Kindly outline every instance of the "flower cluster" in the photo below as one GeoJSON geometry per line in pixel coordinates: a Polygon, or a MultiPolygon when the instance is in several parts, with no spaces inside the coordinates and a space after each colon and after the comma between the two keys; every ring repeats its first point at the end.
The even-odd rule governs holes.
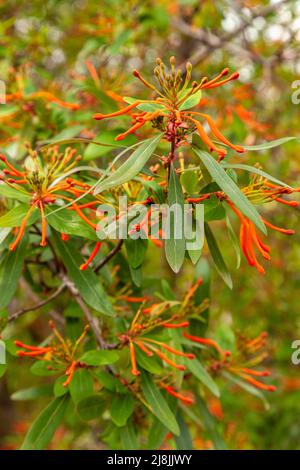
{"type": "Polygon", "coordinates": [[[60,374],[62,371],[66,378],[65,382],[63,384],[64,387],[68,387],[73,377],[74,373],[78,368],[85,367],[85,364],[82,363],[77,359],[80,346],[82,345],[89,329],[89,325],[85,326],[84,331],[74,344],[69,339],[64,339],[52,321],[50,321],[49,324],[52,330],[55,340],[51,342],[49,346],[40,346],[42,347],[28,345],[18,340],[15,341],[15,345],[19,348],[22,348],[16,353],[20,357],[30,357],[38,360],[42,360],[49,363],[48,370],[55,371],[60,374]]]}
{"type": "Polygon", "coordinates": [[[157,64],[154,73],[159,85],[159,89],[143,78],[141,74],[136,69],[133,73],[143,84],[155,94],[156,98],[148,100],[134,100],[126,107],[109,114],[96,113],[93,117],[97,120],[120,116],[126,114],[132,117],[133,125],[125,132],[117,136],[115,140],[122,140],[129,134],[134,132],[149,122],[155,127],[164,132],[164,136],[175,148],[185,143],[188,135],[196,130],[204,143],[210,151],[215,151],[221,160],[227,155],[227,150],[216,145],[206,132],[200,120],[207,123],[213,136],[223,144],[238,152],[244,152],[243,147],[233,144],[222,134],[214,120],[209,115],[195,111],[187,110],[199,104],[202,91],[218,87],[238,78],[239,74],[235,72],[228,76],[229,68],[223,69],[219,75],[209,80],[205,76],[198,84],[195,80],[191,83],[192,64],[187,62],[184,80],[181,69],[175,69],[175,57],[170,57],[170,71],[167,70],[161,59],[157,59],[157,64]]]}
{"type": "MultiPolygon", "coordinates": [[[[237,216],[240,223],[240,245],[243,253],[249,265],[255,267],[260,274],[265,274],[265,268],[259,263],[255,250],[266,260],[270,260],[270,248],[262,239],[253,222],[246,217],[242,213],[230,199],[220,190],[215,192],[202,194],[198,197],[188,198],[188,202],[201,202],[211,198],[214,194],[220,201],[224,201],[232,210],[237,216]]],[[[300,188],[292,188],[285,186],[280,186],[269,181],[264,178],[261,177],[257,178],[253,178],[249,185],[243,188],[242,191],[249,200],[257,204],[261,204],[274,201],[287,206],[294,207],[298,207],[298,202],[294,200],[288,200],[281,197],[284,195],[289,195],[295,192],[300,192],[300,188]]],[[[274,225],[262,217],[262,220],[266,227],[286,235],[293,235],[295,230],[282,228],[274,225]]]]}
{"type": "MultiPolygon", "coordinates": [[[[52,206],[56,204],[65,202],[69,210],[74,211],[81,220],[95,231],[97,227],[97,223],[90,220],[96,217],[93,210],[93,217],[86,215],[84,211],[96,208],[99,204],[99,200],[91,195],[91,185],[81,180],[69,176],[82,157],[79,155],[76,156],[77,151],[68,147],[61,154],[57,145],[48,149],[40,155],[29,147],[28,150],[30,155],[25,161],[23,168],[19,168],[11,163],[5,155],[1,154],[0,160],[6,165],[0,178],[4,183],[19,194],[28,198],[28,210],[23,219],[18,230],[16,238],[10,246],[10,250],[14,251],[25,233],[26,227],[35,211],[39,209],[41,220],[41,240],[40,245],[44,248],[47,244],[47,215],[46,211],[48,206],[52,206]],[[77,199],[80,199],[80,203],[76,203],[77,199]]],[[[101,246],[101,242],[96,242],[95,247],[87,261],[81,267],[81,269],[86,269],[95,257],[101,246]]],[[[62,231],[62,239],[66,241],[69,236],[62,231]]]]}
{"type": "Polygon", "coordinates": [[[210,371],[215,374],[226,371],[234,375],[239,379],[241,379],[254,387],[258,389],[270,392],[274,392],[277,388],[273,385],[266,384],[261,381],[264,377],[269,377],[271,374],[270,370],[266,369],[256,369],[256,367],[261,365],[269,355],[266,349],[267,344],[266,340],[267,336],[267,332],[262,332],[256,337],[250,339],[243,335],[238,335],[237,342],[237,348],[236,353],[221,360],[212,359],[209,366],[210,371]]]}
{"type": "MultiPolygon", "coordinates": [[[[225,358],[229,357],[231,353],[222,349],[216,341],[210,338],[201,337],[189,334],[185,330],[190,326],[190,322],[185,318],[191,314],[191,309],[195,314],[195,308],[193,304],[193,298],[196,291],[203,282],[200,277],[196,283],[192,285],[181,302],[166,302],[154,303],[148,307],[144,306],[149,299],[148,297],[135,297],[121,296],[121,299],[128,302],[141,303],[127,331],[119,335],[120,348],[128,347],[131,364],[131,374],[137,378],[140,374],[137,364],[136,355],[136,348],[150,358],[155,356],[172,369],[184,372],[186,371],[186,367],[180,358],[184,360],[192,360],[196,358],[195,354],[191,352],[187,352],[180,346],[175,348],[169,345],[171,338],[167,333],[166,337],[163,332],[174,329],[179,329],[182,333],[181,340],[185,346],[192,347],[197,344],[209,349],[215,350],[220,357],[225,358]],[[177,313],[169,313],[174,308],[178,309],[177,313]],[[178,357],[178,361],[173,358],[178,357]]],[[[172,374],[167,374],[163,379],[159,379],[159,386],[173,396],[177,398],[185,404],[193,404],[193,398],[190,393],[186,394],[176,390],[172,374]]]]}

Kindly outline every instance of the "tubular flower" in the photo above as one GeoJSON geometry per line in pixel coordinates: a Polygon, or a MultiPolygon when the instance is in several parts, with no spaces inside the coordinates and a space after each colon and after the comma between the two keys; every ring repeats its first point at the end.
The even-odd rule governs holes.
{"type": "Polygon", "coordinates": [[[262,332],[256,337],[252,339],[239,335],[237,339],[237,352],[232,356],[220,362],[215,361],[211,363],[210,368],[211,371],[216,373],[225,370],[231,374],[235,375],[239,378],[258,389],[272,392],[276,390],[276,386],[266,384],[261,381],[262,379],[271,375],[270,371],[267,369],[256,369],[257,366],[261,365],[268,356],[268,354],[265,348],[267,344],[266,340],[267,336],[267,332],[262,332]]]}
{"type": "Polygon", "coordinates": [[[224,351],[215,340],[209,338],[205,338],[191,335],[183,332],[183,336],[187,339],[193,342],[204,345],[204,346],[211,347],[217,351],[221,357],[228,357],[232,354],[231,353],[230,351],[224,351]]]}
{"type": "MultiPolygon", "coordinates": [[[[203,281],[200,277],[189,289],[181,302],[173,301],[157,303],[152,304],[151,307],[144,308],[144,304],[141,304],[129,328],[126,332],[119,335],[119,339],[121,343],[121,347],[129,346],[131,365],[131,370],[133,375],[139,375],[136,359],[136,350],[140,351],[149,357],[157,356],[162,362],[177,370],[183,371],[187,368],[181,363],[174,362],[174,356],[191,360],[195,358],[195,354],[190,352],[186,352],[180,349],[175,348],[168,344],[165,339],[163,340],[156,335],[158,328],[168,330],[177,329],[181,331],[189,326],[189,322],[185,317],[189,312],[192,306],[192,300],[198,287],[200,286],[203,281]],[[168,310],[176,307],[179,312],[172,315],[168,314],[168,310]],[[151,336],[154,329],[155,331],[155,336],[151,336]],[[167,318],[161,318],[164,314],[167,318]]],[[[142,298],[133,298],[133,301],[147,301],[148,297],[142,298]]],[[[184,333],[182,334],[185,337],[196,338],[184,333]]],[[[213,345],[213,340],[206,340],[211,345],[213,345]]],[[[197,310],[193,306],[193,312],[197,310]]],[[[222,350],[217,346],[219,352],[222,350]]],[[[127,298],[125,295],[120,298],[127,298]]],[[[200,308],[197,313],[201,313],[200,308]]]]}
{"type": "Polygon", "coordinates": [[[73,377],[75,371],[79,368],[85,367],[85,365],[76,359],[76,354],[80,345],[81,345],[84,340],[89,329],[88,325],[85,327],[83,332],[74,344],[68,340],[65,340],[57,329],[51,320],[49,324],[53,332],[54,337],[54,341],[52,341],[50,346],[44,347],[40,347],[28,345],[18,340],[15,341],[15,345],[21,349],[16,352],[19,357],[31,357],[36,359],[45,361],[49,363],[48,369],[60,373],[64,371],[66,379],[63,385],[64,387],[68,387],[73,377]]]}
{"type": "Polygon", "coordinates": [[[172,323],[179,318],[175,314],[163,321],[159,316],[168,308],[168,304],[162,302],[162,305],[155,305],[151,310],[147,311],[141,306],[134,318],[129,329],[126,333],[118,335],[122,347],[129,346],[131,365],[131,373],[136,376],[140,374],[136,361],[136,347],[149,357],[156,355],[161,361],[173,368],[181,371],[185,371],[185,366],[181,364],[177,364],[174,360],[169,357],[168,353],[179,357],[183,357],[189,359],[194,359],[195,355],[191,353],[187,353],[176,349],[170,346],[163,341],[155,339],[149,336],[152,330],[159,327],[169,329],[177,328],[179,329],[189,327],[189,321],[178,322],[172,323]]]}
{"type": "MultiPolygon", "coordinates": [[[[43,248],[47,243],[47,215],[46,211],[48,206],[54,204],[58,201],[65,201],[70,205],[69,209],[75,211],[78,216],[88,225],[94,230],[96,230],[96,224],[91,221],[84,213],[84,209],[88,209],[91,204],[97,205],[100,201],[94,201],[80,206],[73,202],[76,198],[81,197],[89,196],[90,185],[75,179],[68,177],[69,171],[73,169],[80,159],[80,156],[75,156],[76,151],[68,147],[64,153],[58,154],[58,147],[54,147],[44,155],[40,156],[34,151],[29,149],[30,156],[26,159],[23,169],[19,169],[12,165],[6,157],[2,153],[0,159],[4,164],[3,174],[0,178],[5,184],[14,190],[19,192],[23,197],[28,198],[28,210],[20,224],[17,235],[14,241],[10,246],[10,250],[15,250],[23,236],[30,219],[38,209],[40,213],[41,223],[41,240],[40,244],[43,248]]],[[[85,269],[90,263],[96,255],[100,247],[98,242],[93,252],[81,269],[85,269]]],[[[67,240],[68,234],[62,232],[62,239],[67,240]]]]}
{"type": "Polygon", "coordinates": [[[115,112],[106,115],[99,113],[94,114],[94,119],[101,120],[105,118],[118,117],[126,114],[132,117],[132,126],[125,132],[117,136],[115,140],[122,140],[129,134],[133,133],[149,122],[156,128],[163,132],[166,140],[175,143],[175,148],[186,142],[187,136],[196,130],[204,144],[208,147],[209,151],[218,153],[219,159],[223,159],[227,153],[227,150],[216,145],[204,129],[203,123],[207,124],[213,136],[223,144],[237,152],[243,153],[244,149],[240,146],[233,144],[223,136],[216,123],[209,115],[199,112],[188,110],[199,104],[202,90],[207,90],[216,88],[238,78],[239,74],[235,72],[228,76],[229,69],[225,68],[214,78],[210,80],[205,76],[199,83],[194,81],[190,84],[192,67],[191,63],[186,63],[186,75],[183,81],[181,69],[175,69],[175,57],[170,57],[170,71],[167,71],[165,66],[161,59],[157,59],[157,65],[154,72],[158,84],[158,88],[145,80],[138,71],[134,70],[133,75],[137,78],[150,90],[155,94],[156,98],[148,100],[140,100],[128,99],[129,105],[115,112]]]}
{"type": "Polygon", "coordinates": [[[190,393],[183,393],[176,391],[176,390],[173,386],[164,384],[162,381],[159,385],[162,388],[168,393],[172,396],[173,396],[179,400],[185,405],[191,405],[195,403],[195,400],[192,394],[190,393]]]}
{"type": "Polygon", "coordinates": [[[33,92],[27,95],[24,94],[23,91],[15,92],[17,93],[6,94],[6,102],[22,101],[23,107],[26,106],[26,103],[30,103],[35,100],[42,99],[47,102],[55,103],[62,107],[72,110],[78,110],[80,107],[80,105],[75,103],[71,103],[64,101],[57,97],[52,93],[48,91],[41,90],[39,91],[33,92]]]}
{"type": "MultiPolygon", "coordinates": [[[[217,197],[220,201],[229,205],[232,210],[237,216],[240,222],[240,244],[242,251],[246,258],[249,265],[255,267],[260,274],[265,274],[265,269],[260,263],[257,258],[257,251],[265,260],[270,260],[270,247],[264,243],[253,222],[243,215],[242,213],[228,197],[221,191],[210,193],[202,194],[198,197],[187,198],[188,202],[195,203],[205,201],[213,196],[217,197]]],[[[298,207],[298,201],[284,199],[283,196],[293,194],[291,193],[300,192],[300,188],[283,187],[270,182],[261,177],[254,177],[248,186],[242,188],[242,191],[249,200],[256,204],[262,204],[274,201],[292,207],[298,207]]],[[[294,235],[295,230],[282,228],[272,224],[264,218],[261,217],[266,227],[286,235],[294,235]]]]}
{"type": "MultiPolygon", "coordinates": [[[[265,274],[265,270],[262,265],[258,262],[255,250],[259,252],[264,259],[270,260],[270,247],[263,242],[260,236],[257,232],[256,228],[252,221],[251,221],[241,213],[228,198],[226,201],[238,217],[241,223],[240,230],[240,242],[241,248],[246,258],[249,265],[256,267],[257,271],[261,274],[265,274]]],[[[294,230],[288,229],[284,229],[276,226],[270,223],[262,217],[262,219],[266,227],[268,227],[274,230],[287,235],[292,235],[295,233],[294,230]]]]}

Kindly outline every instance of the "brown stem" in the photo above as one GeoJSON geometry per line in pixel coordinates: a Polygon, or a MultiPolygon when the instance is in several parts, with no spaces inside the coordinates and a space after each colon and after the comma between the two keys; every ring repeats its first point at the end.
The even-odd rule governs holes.
{"type": "Polygon", "coordinates": [[[9,322],[13,321],[17,319],[24,314],[28,312],[36,310],[46,305],[59,296],[65,288],[66,286],[64,283],[59,286],[55,292],[46,299],[42,301],[41,301],[34,305],[30,307],[27,307],[13,313],[9,316],[9,322]]]}
{"type": "Polygon", "coordinates": [[[88,307],[83,300],[79,292],[71,280],[64,274],[60,274],[63,282],[69,290],[72,295],[84,314],[94,333],[96,340],[98,344],[101,349],[108,349],[109,347],[104,340],[102,336],[102,333],[93,316],[88,307]]]}
{"type": "Polygon", "coordinates": [[[98,273],[100,269],[104,266],[121,250],[124,240],[122,239],[120,240],[119,240],[117,244],[108,254],[103,260],[102,259],[96,268],[95,268],[94,272],[97,273],[98,273]]]}
{"type": "Polygon", "coordinates": [[[168,180],[169,182],[170,174],[170,169],[171,165],[175,158],[176,144],[176,134],[175,115],[171,120],[172,127],[170,139],[171,144],[171,148],[170,152],[168,156],[167,163],[167,174],[168,180]]]}

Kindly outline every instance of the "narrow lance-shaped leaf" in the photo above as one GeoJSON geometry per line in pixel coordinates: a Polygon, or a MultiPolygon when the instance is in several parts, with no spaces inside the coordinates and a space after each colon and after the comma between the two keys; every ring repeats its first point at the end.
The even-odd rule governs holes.
{"type": "Polygon", "coordinates": [[[122,446],[123,450],[135,450],[139,449],[139,443],[136,432],[135,431],[133,423],[130,420],[126,425],[120,429],[120,431],[122,446]]]}
{"type": "Polygon", "coordinates": [[[82,257],[78,251],[76,246],[70,241],[64,243],[60,238],[57,232],[53,231],[53,237],[55,241],[55,244],[64,263],[68,271],[69,276],[76,286],[81,295],[87,304],[94,309],[106,315],[113,316],[113,310],[106,294],[100,280],[92,270],[88,269],[84,271],[80,270],[79,267],[83,261],[82,257]]]}
{"type": "Polygon", "coordinates": [[[123,184],[136,176],[140,172],[155,150],[158,144],[161,139],[161,133],[153,138],[147,140],[136,149],[130,157],[112,174],[98,184],[95,189],[94,194],[97,194],[107,189],[123,184]]]}
{"type": "Polygon", "coordinates": [[[257,151],[264,150],[277,147],[281,145],[290,141],[296,140],[300,140],[300,137],[290,136],[286,137],[285,137],[271,141],[256,145],[250,146],[243,146],[244,149],[250,151],[257,151]]]}
{"type": "Polygon", "coordinates": [[[165,251],[167,260],[172,270],[176,273],[178,273],[183,263],[185,254],[184,223],[184,198],[181,185],[179,179],[173,166],[171,163],[168,196],[169,213],[167,219],[167,226],[169,229],[169,233],[165,241],[165,251]]]}
{"type": "Polygon", "coordinates": [[[214,262],[217,270],[224,281],[231,290],[233,286],[231,277],[222,255],[216,241],[214,236],[208,224],[205,222],[205,233],[208,246],[214,262]]]}
{"type": "Polygon", "coordinates": [[[17,288],[19,279],[21,275],[24,260],[26,253],[27,238],[25,235],[17,247],[15,251],[9,252],[4,259],[0,272],[0,290],[1,294],[0,299],[0,309],[4,308],[8,305],[15,293],[17,288]]]}
{"type": "Polygon", "coordinates": [[[236,235],[229,218],[227,214],[225,218],[229,236],[236,254],[237,259],[236,268],[237,270],[240,266],[241,260],[241,251],[239,241],[236,235]]]}
{"type": "Polygon", "coordinates": [[[142,379],[142,388],[145,398],[147,402],[150,406],[153,413],[170,431],[176,435],[180,435],[180,430],[177,422],[175,417],[163,396],[154,383],[152,379],[149,374],[143,372],[142,379]]]}
{"type": "Polygon", "coordinates": [[[47,446],[61,422],[64,416],[69,400],[69,395],[64,395],[63,397],[55,398],[42,412],[34,422],[30,428],[21,447],[21,450],[43,450],[47,446]]]}
{"type": "Polygon", "coordinates": [[[214,180],[220,187],[224,192],[241,211],[248,218],[266,235],[266,228],[262,220],[260,215],[257,211],[253,205],[241,191],[231,178],[227,174],[222,166],[208,153],[197,148],[193,147],[194,151],[203,163],[211,175],[214,180]]]}
{"type": "Polygon", "coordinates": [[[216,397],[220,397],[220,393],[217,385],[202,365],[197,359],[192,359],[194,360],[187,360],[185,364],[192,374],[206,386],[216,397]]]}
{"type": "Polygon", "coordinates": [[[276,178],[263,171],[258,168],[249,165],[243,164],[230,164],[223,162],[220,164],[225,168],[235,169],[239,169],[247,171],[261,176],[276,184],[281,186],[290,188],[290,186],[276,178]]]}
{"type": "Polygon", "coordinates": [[[189,429],[187,425],[184,420],[183,414],[179,412],[177,414],[177,419],[180,429],[180,434],[179,436],[175,438],[176,446],[177,450],[191,450],[193,449],[193,445],[192,438],[190,434],[189,429]]]}
{"type": "Polygon", "coordinates": [[[217,430],[217,423],[215,419],[211,414],[207,408],[205,402],[202,397],[198,396],[197,397],[197,407],[199,410],[203,419],[205,426],[209,433],[213,442],[214,446],[216,450],[227,450],[226,444],[225,443],[217,430]]]}
{"type": "MultiPolygon", "coordinates": [[[[300,137],[292,136],[289,136],[281,138],[272,141],[268,141],[261,143],[263,144],[253,145],[248,146],[243,144],[243,148],[248,151],[260,151],[267,150],[269,149],[278,147],[288,142],[296,140],[300,140],[300,137]]],[[[228,147],[227,145],[221,142],[217,141],[218,145],[220,145],[224,147],[228,147]]]]}
{"type": "MultiPolygon", "coordinates": [[[[30,208],[30,206],[26,204],[20,204],[15,207],[3,215],[0,219],[0,227],[16,227],[20,226],[23,220],[30,208]]],[[[39,211],[36,207],[31,213],[27,221],[27,226],[31,225],[31,224],[35,223],[39,216],[39,211]]]]}

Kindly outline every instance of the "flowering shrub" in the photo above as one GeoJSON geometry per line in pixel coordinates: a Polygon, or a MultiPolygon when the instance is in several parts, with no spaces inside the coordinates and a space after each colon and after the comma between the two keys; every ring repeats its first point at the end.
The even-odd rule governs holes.
{"type": "MultiPolygon", "coordinates": [[[[176,67],[175,57],[166,65],[158,58],[154,73],[157,84],[149,83],[137,69],[132,73],[150,92],[147,100],[110,93],[115,111],[90,113],[88,103],[93,101],[93,94],[79,94],[79,103],[72,103],[43,90],[27,93],[23,90],[11,90],[6,99],[15,108],[8,116],[1,156],[1,267],[2,271],[1,324],[8,354],[14,357],[20,368],[30,365],[32,375],[48,378],[44,384],[16,392],[20,400],[30,394],[36,399],[47,397],[48,401],[26,433],[21,449],[45,449],[62,421],[77,429],[97,429],[101,440],[108,448],[188,448],[202,426],[206,427],[216,448],[225,446],[207,405],[220,397],[220,383],[232,384],[265,400],[263,392],[274,392],[276,388],[264,364],[269,356],[266,331],[253,338],[237,333],[229,345],[207,333],[210,290],[206,264],[202,256],[204,236],[194,249],[189,249],[186,238],[176,236],[176,227],[185,223],[176,210],[170,219],[173,227],[167,235],[162,225],[163,214],[159,214],[157,236],[148,235],[154,223],[149,217],[154,206],[164,204],[169,208],[176,204],[183,213],[187,204],[194,224],[200,230],[203,221],[206,242],[212,262],[227,286],[234,289],[230,273],[216,239],[213,222],[219,220],[228,233],[239,264],[242,252],[247,263],[261,274],[265,273],[264,260],[270,261],[270,249],[266,241],[273,230],[291,236],[294,230],[279,227],[265,218],[263,205],[272,202],[296,207],[298,203],[289,196],[299,191],[265,172],[260,165],[247,165],[248,152],[275,148],[290,139],[279,139],[256,146],[237,145],[223,135],[222,127],[208,114],[202,112],[204,98],[216,88],[239,78],[238,73],[224,69],[213,77],[192,81],[192,65],[188,62],[184,70],[176,67]],[[26,146],[22,155],[12,158],[9,151],[10,133],[24,112],[42,116],[42,127],[47,125],[47,116],[52,106],[64,108],[67,131],[74,118],[83,126],[71,136],[50,137],[36,130],[36,138],[26,146]],[[124,215],[118,204],[121,196],[129,201],[127,215],[137,204],[146,208],[146,217],[129,217],[127,237],[113,240],[99,235],[108,218],[103,207],[114,209],[114,215],[105,226],[123,221],[124,215]],[[158,271],[156,279],[143,277],[149,258],[162,256],[180,283],[182,269],[189,269],[189,286],[181,297],[173,289],[168,276],[158,271]],[[35,311],[50,318],[49,327],[31,340],[26,329],[6,335],[12,323],[23,322],[35,311]],[[109,119],[113,128],[120,117],[132,119],[129,129],[116,132],[114,143],[101,141],[102,120],[109,119]],[[14,296],[20,284],[24,299],[30,291],[41,297],[30,306],[14,309],[14,296]],[[112,151],[112,161],[97,159],[103,149],[112,151]],[[92,117],[99,122],[100,138],[95,138],[92,117]],[[204,205],[204,221],[197,219],[198,204],[204,205]],[[210,424],[200,421],[199,408],[210,418],[210,424]],[[242,155],[242,160],[236,160],[236,153],[242,155]],[[235,227],[240,226],[238,239],[235,227]],[[56,298],[55,311],[51,306],[56,298]]],[[[96,82],[100,79],[92,63],[87,63],[88,70],[96,82]]]]}

